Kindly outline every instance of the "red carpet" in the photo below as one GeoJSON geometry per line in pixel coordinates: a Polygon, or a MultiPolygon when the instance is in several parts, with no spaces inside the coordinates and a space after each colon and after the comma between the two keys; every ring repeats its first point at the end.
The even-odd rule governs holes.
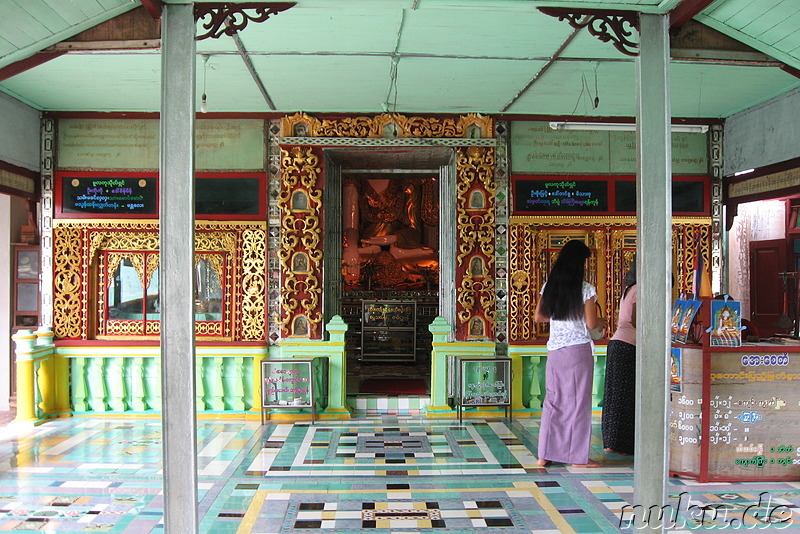
{"type": "Polygon", "coordinates": [[[361,383],[360,388],[360,393],[400,395],[426,395],[426,390],[425,380],[421,379],[398,379],[392,378],[380,379],[370,378],[361,383]]]}

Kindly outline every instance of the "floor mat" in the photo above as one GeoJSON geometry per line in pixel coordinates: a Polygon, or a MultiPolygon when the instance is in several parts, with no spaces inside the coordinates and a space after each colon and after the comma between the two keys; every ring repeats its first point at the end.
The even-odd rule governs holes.
{"type": "Polygon", "coordinates": [[[363,381],[360,385],[359,392],[363,394],[386,394],[409,395],[426,395],[426,382],[422,379],[411,379],[389,378],[383,379],[371,378],[363,381]]]}

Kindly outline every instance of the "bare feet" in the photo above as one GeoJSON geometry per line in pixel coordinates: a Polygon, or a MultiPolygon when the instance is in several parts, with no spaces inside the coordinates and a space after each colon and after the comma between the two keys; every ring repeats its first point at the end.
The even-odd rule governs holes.
{"type": "Polygon", "coordinates": [[[546,467],[550,465],[551,463],[550,461],[543,459],[538,459],[537,461],[537,465],[541,467],[546,467]]]}
{"type": "Polygon", "coordinates": [[[590,459],[588,463],[586,464],[572,464],[572,467],[581,468],[595,468],[602,467],[602,464],[596,461],[590,459]]]}
{"type": "Polygon", "coordinates": [[[607,453],[610,453],[615,454],[621,456],[630,456],[634,455],[632,453],[622,452],[617,451],[611,448],[606,448],[603,450],[607,453]]]}

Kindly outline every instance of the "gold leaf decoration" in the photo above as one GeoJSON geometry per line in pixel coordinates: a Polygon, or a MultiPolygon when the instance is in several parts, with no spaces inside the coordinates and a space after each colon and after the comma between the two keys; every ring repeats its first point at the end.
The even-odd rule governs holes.
{"type": "Polygon", "coordinates": [[[471,114],[454,118],[410,117],[400,114],[382,114],[372,117],[368,116],[318,119],[303,113],[281,118],[282,137],[298,137],[298,126],[308,137],[328,137],[377,138],[386,137],[387,127],[392,127],[393,137],[408,138],[462,138],[470,137],[493,138],[493,119],[476,114],[471,114]]]}
{"type": "MultiPolygon", "coordinates": [[[[561,246],[570,239],[581,239],[595,252],[587,264],[587,280],[597,286],[598,301],[602,303],[604,315],[612,321],[608,330],[613,331],[621,292],[621,277],[630,265],[636,250],[635,217],[586,216],[581,218],[580,227],[576,227],[574,218],[559,216],[540,217],[511,217],[509,229],[509,335],[511,341],[530,341],[541,337],[547,330],[546,324],[536,324],[533,319],[536,300],[561,246]]],[[[674,253],[673,264],[676,280],[675,293],[691,292],[692,276],[698,247],[707,264],[710,252],[711,220],[702,218],[677,218],[673,218],[672,243],[674,253]]]]}
{"type": "Polygon", "coordinates": [[[294,335],[292,326],[298,316],[307,317],[309,331],[302,333],[316,339],[322,332],[322,268],[322,237],[321,218],[322,190],[319,184],[320,169],[319,165],[320,159],[312,147],[292,147],[281,151],[282,173],[281,186],[277,203],[281,213],[281,246],[278,252],[282,272],[281,295],[281,330],[283,338],[294,335]],[[290,196],[300,189],[306,193],[308,200],[308,210],[300,212],[291,210],[290,196]],[[308,271],[296,272],[291,269],[291,259],[298,253],[304,253],[309,259],[308,271]]]}
{"type": "MultiPolygon", "coordinates": [[[[456,298],[457,308],[456,313],[459,323],[463,328],[473,317],[480,316],[486,319],[487,335],[493,335],[495,328],[496,311],[494,278],[495,256],[495,214],[494,195],[496,188],[494,177],[494,168],[495,160],[493,148],[472,146],[456,149],[457,171],[456,198],[457,250],[456,256],[458,289],[456,298]],[[487,276],[475,277],[467,267],[476,256],[485,266],[487,276]],[[486,200],[485,204],[477,209],[469,205],[470,196],[473,191],[480,191],[486,200]]],[[[462,337],[466,337],[461,328],[462,337]]]]}
{"type": "MultiPolygon", "coordinates": [[[[158,221],[137,220],[56,221],[54,228],[54,329],[57,338],[90,339],[98,335],[131,337],[160,335],[159,321],[146,321],[146,331],[142,332],[142,324],[134,321],[106,320],[103,313],[107,270],[113,271],[122,259],[130,259],[144,287],[148,287],[159,262],[157,254],[141,254],[145,252],[157,252],[159,248],[158,221]],[[90,327],[89,316],[95,316],[97,325],[90,327]],[[99,261],[101,255],[107,260],[99,261]]],[[[224,321],[216,326],[202,326],[200,336],[247,341],[265,340],[266,280],[266,222],[249,222],[203,221],[195,224],[195,250],[208,260],[218,275],[223,288],[224,301],[222,306],[224,321]]]]}

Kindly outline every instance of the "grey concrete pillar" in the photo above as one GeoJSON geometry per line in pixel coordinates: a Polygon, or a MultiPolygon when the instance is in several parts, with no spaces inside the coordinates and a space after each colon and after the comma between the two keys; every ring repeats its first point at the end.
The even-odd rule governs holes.
{"type": "MultiPolygon", "coordinates": [[[[668,378],[670,347],[671,276],[672,270],[671,237],[671,118],[669,87],[669,16],[641,14],[640,19],[640,53],[637,59],[637,139],[638,155],[637,178],[637,284],[638,290],[637,323],[636,430],[634,474],[634,505],[661,507],[667,504],[668,452],[668,378]]],[[[662,532],[661,521],[652,521],[644,526],[643,532],[662,532]]]]}
{"type": "Polygon", "coordinates": [[[198,529],[198,505],[196,441],[194,299],[194,128],[195,114],[195,27],[193,3],[165,3],[162,18],[162,72],[160,130],[160,199],[159,232],[160,244],[159,289],[161,313],[162,404],[165,532],[178,534],[196,533],[198,529]]]}

